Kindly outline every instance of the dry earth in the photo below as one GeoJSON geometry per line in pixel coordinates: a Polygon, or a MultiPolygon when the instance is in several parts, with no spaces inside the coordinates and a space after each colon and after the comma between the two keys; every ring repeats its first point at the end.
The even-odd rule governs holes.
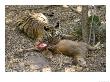
{"type": "Polygon", "coordinates": [[[15,54],[19,49],[23,49],[32,47],[34,45],[34,41],[23,34],[16,30],[15,29],[15,24],[18,19],[27,12],[29,11],[34,12],[40,12],[45,13],[45,14],[48,18],[51,24],[55,24],[59,19],[61,23],[60,26],[61,28],[64,27],[63,30],[64,32],[68,31],[69,32],[71,27],[75,27],[75,25],[78,25],[78,20],[79,15],[78,15],[69,9],[66,9],[61,6],[56,7],[54,6],[33,6],[6,6],[5,13],[5,43],[6,48],[5,51],[5,71],[8,72],[33,72],[37,71],[39,72],[47,70],[48,71],[58,72],[71,71],[92,72],[105,72],[106,70],[106,50],[107,49],[103,48],[99,50],[89,52],[89,54],[87,54],[85,59],[87,62],[87,68],[83,68],[78,66],[74,66],[72,63],[72,59],[66,56],[57,54],[56,56],[52,56],[51,54],[45,54],[37,52],[31,52],[15,54]],[[49,69],[44,69],[47,68],[49,69]],[[52,15],[53,13],[53,17],[52,15]],[[65,27],[66,29],[65,31],[65,27]]]}

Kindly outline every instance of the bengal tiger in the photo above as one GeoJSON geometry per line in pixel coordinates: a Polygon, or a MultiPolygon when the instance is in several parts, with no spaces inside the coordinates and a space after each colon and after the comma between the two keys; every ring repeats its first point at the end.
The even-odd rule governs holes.
{"type": "Polygon", "coordinates": [[[29,37],[33,39],[38,39],[36,40],[42,41],[45,36],[50,34],[46,33],[50,31],[49,30],[53,29],[52,28],[51,24],[50,26],[47,18],[43,13],[30,13],[28,14],[27,14],[21,18],[17,21],[16,26],[19,30],[23,32],[29,37]]]}

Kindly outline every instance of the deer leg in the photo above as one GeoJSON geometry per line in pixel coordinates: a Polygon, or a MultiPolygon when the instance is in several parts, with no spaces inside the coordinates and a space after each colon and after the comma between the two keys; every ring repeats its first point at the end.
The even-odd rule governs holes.
{"type": "Polygon", "coordinates": [[[86,62],[83,57],[79,54],[75,56],[75,59],[78,64],[83,67],[87,67],[86,62]]]}
{"type": "Polygon", "coordinates": [[[33,47],[31,48],[25,49],[21,49],[16,52],[15,54],[23,53],[26,52],[35,51],[39,51],[37,48],[33,47]]]}

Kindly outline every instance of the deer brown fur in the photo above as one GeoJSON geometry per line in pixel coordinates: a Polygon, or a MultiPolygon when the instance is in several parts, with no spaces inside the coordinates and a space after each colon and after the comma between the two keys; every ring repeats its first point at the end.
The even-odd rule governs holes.
{"type": "Polygon", "coordinates": [[[87,54],[87,51],[90,50],[96,50],[98,45],[99,45],[99,43],[95,46],[93,47],[87,44],[88,43],[74,41],[70,40],[60,40],[57,44],[49,48],[48,47],[49,51],[50,51],[54,54],[62,54],[73,58],[78,64],[82,66],[86,66],[86,61],[84,59],[85,54],[87,54]]]}

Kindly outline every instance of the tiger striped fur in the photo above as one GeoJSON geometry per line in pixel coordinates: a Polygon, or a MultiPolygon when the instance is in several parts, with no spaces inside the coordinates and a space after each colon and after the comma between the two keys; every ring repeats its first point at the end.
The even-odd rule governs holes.
{"type": "Polygon", "coordinates": [[[34,39],[42,40],[45,35],[45,31],[46,33],[45,28],[50,28],[48,25],[48,20],[46,16],[41,13],[34,13],[32,14],[28,14],[23,17],[19,20],[18,19],[17,25],[16,25],[18,29],[25,33],[28,37],[30,37],[34,39]]]}

